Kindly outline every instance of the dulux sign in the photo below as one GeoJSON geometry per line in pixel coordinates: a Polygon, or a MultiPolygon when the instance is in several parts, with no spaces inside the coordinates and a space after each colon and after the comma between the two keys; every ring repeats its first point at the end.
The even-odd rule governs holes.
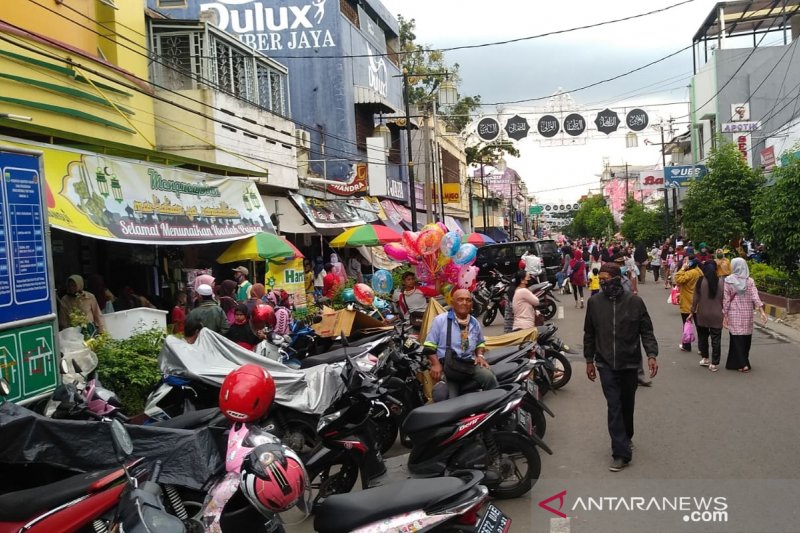
{"type": "Polygon", "coordinates": [[[686,187],[689,179],[700,179],[708,174],[708,170],[706,166],[701,164],[695,165],[669,166],[665,167],[665,174],[667,185],[671,187],[686,187]]]}

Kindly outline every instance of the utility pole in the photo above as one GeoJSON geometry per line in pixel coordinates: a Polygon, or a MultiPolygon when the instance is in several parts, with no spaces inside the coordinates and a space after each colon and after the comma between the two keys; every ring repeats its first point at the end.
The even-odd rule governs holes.
{"type": "Polygon", "coordinates": [[[412,148],[410,116],[409,99],[408,74],[404,68],[403,73],[403,91],[405,110],[407,145],[407,163],[410,199],[411,207],[411,217],[412,231],[417,231],[416,193],[416,188],[412,148]]]}
{"type": "Polygon", "coordinates": [[[468,175],[467,179],[468,185],[468,203],[469,215],[470,227],[474,232],[473,204],[473,192],[472,188],[473,182],[473,176],[468,175]]]}
{"type": "Polygon", "coordinates": [[[485,182],[484,166],[484,163],[485,162],[481,161],[481,166],[480,170],[481,174],[482,201],[482,216],[483,230],[485,233],[488,229],[487,220],[486,191],[485,182]]]}
{"type": "Polygon", "coordinates": [[[665,144],[663,120],[660,125],[661,135],[662,166],[663,170],[664,188],[664,202],[665,224],[665,235],[669,236],[670,221],[669,220],[669,206],[667,182],[665,144]]]}
{"type": "Polygon", "coordinates": [[[426,223],[434,222],[436,218],[434,215],[436,204],[433,200],[433,189],[434,187],[432,179],[433,165],[429,124],[428,122],[427,107],[425,107],[425,116],[423,119],[423,149],[425,150],[424,175],[424,190],[423,195],[426,212],[426,223]]]}
{"type": "Polygon", "coordinates": [[[509,229],[510,239],[513,240],[514,232],[514,215],[515,217],[514,208],[514,181],[512,180],[510,184],[510,207],[509,214],[510,212],[509,223],[509,229]]]}
{"type": "Polygon", "coordinates": [[[629,198],[629,182],[628,169],[628,165],[626,161],[625,166],[625,189],[626,195],[625,202],[626,204],[629,198]]]}

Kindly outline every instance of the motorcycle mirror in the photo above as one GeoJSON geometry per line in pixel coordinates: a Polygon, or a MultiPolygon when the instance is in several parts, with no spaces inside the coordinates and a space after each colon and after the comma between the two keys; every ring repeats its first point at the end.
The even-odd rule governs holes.
{"type": "Polygon", "coordinates": [[[62,374],[66,374],[70,373],[69,363],[63,358],[61,358],[59,364],[60,370],[62,374]]]}
{"type": "Polygon", "coordinates": [[[9,396],[11,391],[9,383],[3,378],[0,378],[0,395],[5,396],[3,397],[9,396]]]}
{"type": "Polygon", "coordinates": [[[120,462],[122,462],[133,453],[133,444],[130,435],[122,423],[119,420],[115,419],[111,421],[110,427],[112,439],[117,457],[120,462]]]}

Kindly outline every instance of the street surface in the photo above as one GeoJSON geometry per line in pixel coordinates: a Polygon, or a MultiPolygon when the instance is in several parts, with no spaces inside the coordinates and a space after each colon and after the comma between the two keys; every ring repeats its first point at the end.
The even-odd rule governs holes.
{"type": "MultiPolygon", "coordinates": [[[[610,445],[606,423],[606,406],[599,381],[592,383],[586,377],[582,354],[583,309],[575,309],[571,295],[560,296],[565,318],[553,320],[559,327],[557,334],[577,352],[569,356],[573,364],[573,379],[557,394],[544,397],[557,416],[549,420],[545,440],[554,451],[553,457],[542,453],[542,477],[525,498],[495,502],[513,520],[512,531],[575,533],[674,532],[797,532],[800,485],[800,461],[796,458],[800,434],[796,409],[800,379],[799,332],[783,328],[780,335],[768,328],[756,328],[750,357],[754,369],[749,375],[723,369],[727,352],[727,332],[723,332],[721,369],[715,374],[698,365],[697,345],[690,354],[677,350],[682,326],[677,306],[666,304],[667,290],[650,280],[639,287],[654,323],[660,351],[659,370],[652,387],[637,390],[633,463],[618,474],[609,471],[610,445]],[[555,496],[547,505],[567,516],[563,519],[539,506],[539,502],[555,496]]],[[[502,316],[485,331],[487,335],[502,333],[502,316]]],[[[312,532],[310,521],[288,528],[289,532],[312,532]]],[[[403,463],[402,456],[390,459],[393,464],[403,463]]],[[[392,477],[401,478],[402,472],[395,467],[392,477]]]]}

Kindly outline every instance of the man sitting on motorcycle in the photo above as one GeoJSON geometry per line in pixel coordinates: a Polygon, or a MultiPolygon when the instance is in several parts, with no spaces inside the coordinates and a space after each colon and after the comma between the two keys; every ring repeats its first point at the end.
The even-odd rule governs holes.
{"type": "Polygon", "coordinates": [[[455,397],[458,392],[458,383],[472,379],[484,390],[495,389],[498,385],[496,377],[484,357],[485,342],[479,321],[471,315],[473,302],[471,292],[465,289],[457,289],[452,296],[452,309],[435,317],[431,325],[424,343],[424,352],[428,355],[431,366],[430,372],[431,378],[435,381],[441,380],[443,372],[448,381],[449,397],[455,397]]]}

